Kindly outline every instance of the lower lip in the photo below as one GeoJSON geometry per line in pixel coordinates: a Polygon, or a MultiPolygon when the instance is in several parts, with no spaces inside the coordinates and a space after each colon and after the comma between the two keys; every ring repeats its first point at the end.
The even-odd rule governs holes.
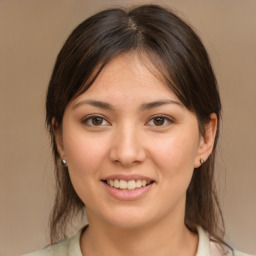
{"type": "Polygon", "coordinates": [[[119,200],[128,201],[137,200],[141,198],[147,194],[152,188],[154,183],[148,185],[144,187],[133,189],[135,190],[129,190],[127,189],[123,190],[112,187],[107,184],[103,182],[102,182],[109,193],[112,196],[119,200]]]}

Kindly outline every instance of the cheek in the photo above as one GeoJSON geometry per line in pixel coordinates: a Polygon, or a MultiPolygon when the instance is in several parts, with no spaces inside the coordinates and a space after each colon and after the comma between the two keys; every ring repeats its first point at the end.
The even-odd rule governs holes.
{"type": "Polygon", "coordinates": [[[157,139],[154,140],[154,153],[151,154],[154,158],[154,161],[160,171],[160,180],[164,183],[164,188],[169,195],[175,195],[179,196],[183,195],[186,191],[189,184],[191,180],[194,169],[194,164],[197,153],[198,145],[198,139],[197,132],[194,133],[180,130],[179,132],[171,134],[168,138],[162,139],[161,140],[157,139]]]}
{"type": "Polygon", "coordinates": [[[154,146],[154,150],[155,160],[160,164],[176,168],[184,166],[191,167],[193,170],[194,163],[197,153],[197,144],[198,146],[197,138],[191,138],[193,137],[188,138],[184,136],[175,136],[173,137],[167,138],[161,141],[156,139],[154,142],[155,148],[154,146]]]}
{"type": "Polygon", "coordinates": [[[107,143],[103,141],[100,141],[94,138],[87,135],[73,133],[68,132],[66,138],[64,135],[64,146],[67,159],[68,165],[70,172],[75,174],[79,176],[79,177],[88,175],[97,171],[101,165],[105,158],[106,150],[105,146],[107,143]],[[71,137],[70,134],[75,134],[71,137]]]}
{"type": "Polygon", "coordinates": [[[95,138],[91,138],[87,135],[88,136],[66,136],[64,143],[65,148],[65,152],[67,157],[68,168],[72,184],[76,192],[85,205],[89,205],[94,204],[95,200],[96,200],[94,191],[100,179],[100,171],[104,165],[106,150],[103,145],[106,143],[97,143],[97,139],[96,141],[95,138]]]}

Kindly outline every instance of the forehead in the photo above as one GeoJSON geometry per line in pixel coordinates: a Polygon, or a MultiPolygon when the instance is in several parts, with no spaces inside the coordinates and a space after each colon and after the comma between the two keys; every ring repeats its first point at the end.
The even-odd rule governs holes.
{"type": "Polygon", "coordinates": [[[95,97],[100,100],[117,100],[121,99],[126,101],[137,98],[150,100],[154,100],[160,97],[171,98],[174,100],[179,101],[178,97],[175,94],[163,81],[160,76],[159,73],[149,59],[143,56],[141,56],[135,53],[126,53],[116,57],[107,64],[99,74],[91,87],[74,100],[76,101],[85,97],[95,97]]]}

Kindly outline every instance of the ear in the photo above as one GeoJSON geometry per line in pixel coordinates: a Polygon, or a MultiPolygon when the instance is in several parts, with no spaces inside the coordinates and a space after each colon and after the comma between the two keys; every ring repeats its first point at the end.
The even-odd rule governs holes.
{"type": "Polygon", "coordinates": [[[52,126],[53,134],[54,132],[55,141],[57,148],[57,150],[61,159],[66,159],[65,154],[64,148],[63,146],[62,131],[61,127],[60,127],[55,118],[52,118],[52,123],[51,121],[52,126]]]}
{"type": "Polygon", "coordinates": [[[197,168],[201,166],[202,165],[201,160],[206,161],[212,152],[213,146],[214,146],[215,138],[217,130],[217,125],[218,119],[216,114],[214,113],[213,112],[210,116],[210,120],[205,126],[205,134],[200,136],[200,138],[198,150],[197,155],[195,159],[194,168],[197,168]]]}

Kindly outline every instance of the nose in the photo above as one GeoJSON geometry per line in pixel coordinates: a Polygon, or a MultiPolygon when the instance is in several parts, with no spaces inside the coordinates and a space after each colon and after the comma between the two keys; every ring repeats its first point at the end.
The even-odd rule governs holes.
{"type": "Polygon", "coordinates": [[[131,125],[127,125],[117,129],[113,135],[114,136],[110,150],[110,154],[109,154],[111,161],[121,164],[123,166],[128,167],[136,165],[141,163],[145,161],[146,157],[146,152],[144,147],[143,146],[143,140],[136,129],[136,127],[131,125]]]}

